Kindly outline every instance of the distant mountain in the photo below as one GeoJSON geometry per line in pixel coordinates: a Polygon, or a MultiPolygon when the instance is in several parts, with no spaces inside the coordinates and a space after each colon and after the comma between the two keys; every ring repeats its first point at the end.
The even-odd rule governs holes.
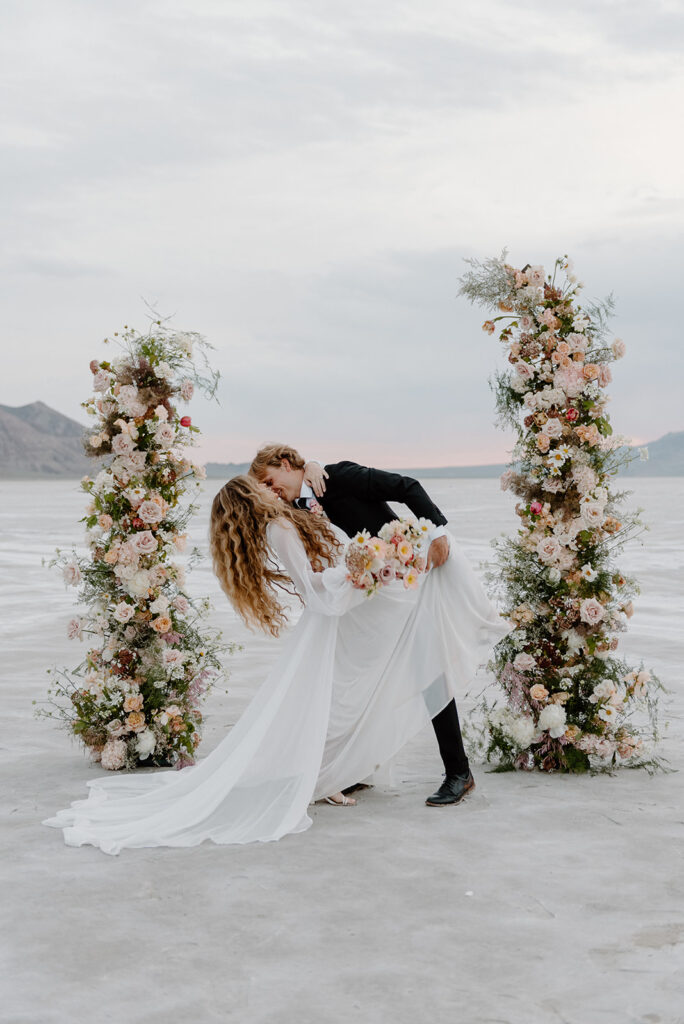
{"type": "Polygon", "coordinates": [[[647,445],[649,456],[646,461],[635,460],[622,470],[623,475],[648,477],[661,476],[684,476],[684,431],[670,432],[659,439],[647,445]]]}
{"type": "Polygon", "coordinates": [[[237,475],[246,473],[249,467],[249,463],[216,463],[208,462],[206,466],[207,477],[214,479],[222,479],[226,481],[237,475]]]}
{"type": "Polygon", "coordinates": [[[40,401],[17,408],[0,405],[0,479],[80,477],[92,468],[92,462],[83,454],[82,439],[84,428],[81,424],[57,412],[40,401]]]}

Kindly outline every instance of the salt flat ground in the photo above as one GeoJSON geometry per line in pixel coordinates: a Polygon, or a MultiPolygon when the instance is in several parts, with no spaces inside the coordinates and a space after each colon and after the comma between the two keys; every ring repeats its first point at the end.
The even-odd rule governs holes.
{"type": "MultiPolygon", "coordinates": [[[[569,778],[490,773],[476,765],[477,790],[458,808],[430,809],[422,803],[441,777],[436,745],[428,729],[398,759],[396,787],[371,790],[353,810],[316,806],[311,830],[271,845],[128,851],[113,859],[91,848],[66,849],[60,833],[40,826],[41,819],[85,794],[85,781],[99,772],[54,725],[33,718],[31,701],[44,696],[46,665],[77,663],[78,645],[65,640],[65,625],[73,613],[73,593],[41,565],[41,557],[79,538],[83,499],[74,483],[0,483],[0,619],[3,715],[2,949],[4,960],[0,1021],[40,1024],[122,1021],[132,1024],[239,1021],[248,1024],[299,1024],[460,1022],[464,1024],[661,1024],[684,1021],[683,724],[683,479],[636,480],[632,503],[644,506],[652,531],[625,554],[620,566],[639,575],[643,591],[623,650],[657,670],[672,691],[663,715],[669,722],[662,749],[677,772],[655,776],[627,770],[615,776],[569,778]]],[[[216,597],[214,620],[247,646],[232,659],[232,677],[208,700],[205,753],[220,740],[250,698],[278,646],[240,629],[205,566],[194,574],[193,589],[216,597]]],[[[497,481],[425,481],[475,564],[488,555],[488,539],[513,525],[511,496],[500,494],[497,481]]],[[[193,529],[204,545],[211,481],[193,529]]]]}

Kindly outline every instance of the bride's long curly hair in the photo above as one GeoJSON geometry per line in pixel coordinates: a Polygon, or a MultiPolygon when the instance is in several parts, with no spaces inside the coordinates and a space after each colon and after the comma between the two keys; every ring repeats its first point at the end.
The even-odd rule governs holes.
{"type": "Polygon", "coordinates": [[[279,568],[268,546],[266,530],[269,523],[280,517],[293,524],[299,534],[312,567],[317,573],[334,563],[341,546],[327,520],[273,499],[253,477],[242,475],[229,480],[216,495],[212,505],[210,527],[210,545],[214,571],[223,590],[245,623],[250,627],[257,626],[276,637],[286,621],[286,615],[278,599],[278,589],[293,595],[294,586],[289,576],[279,568]]]}

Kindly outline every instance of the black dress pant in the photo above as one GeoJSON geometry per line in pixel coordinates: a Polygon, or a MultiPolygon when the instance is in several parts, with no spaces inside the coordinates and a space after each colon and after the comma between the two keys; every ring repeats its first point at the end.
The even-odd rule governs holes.
{"type": "Polygon", "coordinates": [[[469,772],[469,762],[464,748],[458,713],[453,698],[438,715],[434,717],[432,721],[445,771],[447,775],[463,775],[469,772]]]}

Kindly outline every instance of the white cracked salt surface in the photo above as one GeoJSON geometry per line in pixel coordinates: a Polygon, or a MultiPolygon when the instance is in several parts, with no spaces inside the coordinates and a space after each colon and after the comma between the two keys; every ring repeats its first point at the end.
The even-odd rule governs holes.
{"type": "MultiPolygon", "coordinates": [[[[655,669],[671,691],[662,716],[669,723],[661,749],[678,772],[651,777],[642,771],[581,778],[489,774],[477,765],[475,793],[459,808],[427,809],[422,802],[439,779],[440,765],[432,732],[426,729],[399,757],[396,788],[369,791],[354,809],[315,807],[313,828],[303,835],[256,847],[126,851],[117,859],[90,848],[66,849],[58,832],[39,826],[43,817],[85,795],[85,781],[98,773],[66,734],[32,716],[31,700],[44,697],[47,665],[75,665],[80,651],[64,635],[75,595],[40,560],[79,538],[84,499],[74,482],[3,482],[0,486],[0,621],[4,723],[3,740],[2,927],[3,973],[0,1021],[33,1024],[125,1020],[131,1024],[241,1021],[250,1024],[300,1024],[448,1022],[526,1024],[675,1024],[684,1020],[683,752],[684,538],[682,531],[684,479],[657,478],[628,482],[652,529],[621,558],[620,567],[639,576],[643,591],[621,649],[655,669]]],[[[204,752],[209,752],[239,715],[277,651],[276,642],[249,635],[235,620],[206,565],[192,576],[192,590],[215,597],[214,621],[248,646],[231,659],[231,680],[208,700],[204,752]]],[[[474,563],[489,555],[489,538],[513,527],[512,500],[491,480],[427,480],[427,486],[474,563]]],[[[215,481],[208,481],[192,534],[204,545],[207,511],[215,481]]]]}

